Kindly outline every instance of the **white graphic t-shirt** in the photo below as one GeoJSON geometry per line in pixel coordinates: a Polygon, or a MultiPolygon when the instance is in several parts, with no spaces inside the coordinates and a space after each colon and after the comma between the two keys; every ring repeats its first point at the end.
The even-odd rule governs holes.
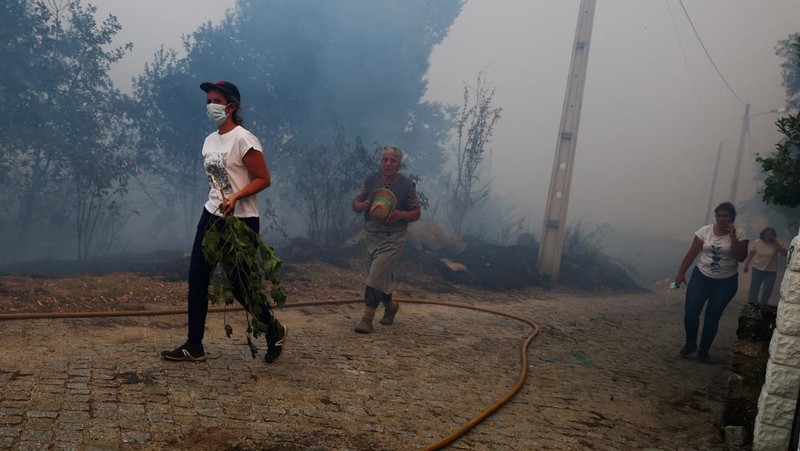
{"type": "MultiPolygon", "coordinates": [[[[259,140],[242,126],[238,126],[225,134],[214,132],[207,136],[203,146],[202,153],[204,160],[204,168],[210,184],[209,198],[205,205],[206,210],[221,217],[220,205],[223,201],[223,193],[225,198],[240,190],[253,180],[242,160],[245,154],[251,149],[263,153],[263,149],[259,140]]],[[[256,194],[237,200],[235,210],[233,214],[237,217],[258,217],[259,213],[256,194]]]]}
{"type": "MultiPolygon", "coordinates": [[[[730,277],[736,274],[738,270],[738,262],[733,256],[731,250],[731,242],[729,234],[718,236],[713,233],[713,223],[700,228],[695,234],[704,244],[698,258],[697,266],[704,275],[711,278],[720,279],[730,277]]],[[[739,241],[747,240],[745,231],[740,228],[736,228],[736,236],[739,241]]]]}

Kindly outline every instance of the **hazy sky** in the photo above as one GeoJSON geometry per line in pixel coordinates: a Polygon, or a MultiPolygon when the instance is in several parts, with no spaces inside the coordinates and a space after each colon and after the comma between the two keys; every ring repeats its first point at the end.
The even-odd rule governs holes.
{"type": "MultiPolygon", "coordinates": [[[[596,7],[568,216],[610,225],[616,229],[632,227],[688,238],[704,221],[718,145],[724,143],[714,204],[728,199],[746,101],[751,104],[751,116],[785,105],[780,62],[774,51],[778,41],[800,30],[800,0],[686,0],[682,1],[715,64],[741,101],[726,87],[702,49],[678,0],[599,0],[596,7]]],[[[498,193],[517,204],[515,215],[527,217],[534,233],[539,234],[544,213],[579,6],[579,0],[469,0],[444,43],[435,49],[431,58],[428,99],[459,103],[464,82],[473,84],[480,69],[497,87],[496,104],[505,110],[492,141],[492,167],[498,193]]],[[[122,26],[117,43],[133,42],[135,51],[111,70],[121,90],[130,91],[130,78],[139,72],[160,45],[180,49],[182,33],[190,33],[202,23],[221,19],[234,0],[139,0],[132,2],[93,0],[101,16],[116,14],[122,26]]],[[[775,113],[753,116],[739,183],[738,201],[753,198],[756,188],[751,181],[755,152],[771,152],[780,136],[774,129],[775,113]]]]}

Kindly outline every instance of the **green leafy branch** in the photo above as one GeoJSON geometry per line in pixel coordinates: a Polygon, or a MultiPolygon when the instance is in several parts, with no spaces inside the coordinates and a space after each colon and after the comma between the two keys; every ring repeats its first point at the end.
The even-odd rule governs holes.
{"type": "Polygon", "coordinates": [[[794,115],[790,114],[781,118],[776,123],[778,129],[785,137],[781,142],[775,145],[775,152],[766,156],[758,155],[756,161],[760,164],[762,172],[768,173],[761,191],[763,201],[770,205],[780,205],[792,208],[800,207],[800,112],[794,115]]]}
{"type": "MultiPolygon", "coordinates": [[[[287,297],[281,289],[277,275],[280,268],[281,262],[272,249],[241,219],[231,216],[215,217],[206,229],[202,244],[204,256],[210,262],[221,267],[224,274],[215,274],[209,296],[210,301],[215,304],[222,302],[227,306],[234,302],[234,287],[241,293],[247,317],[247,341],[254,359],[258,354],[258,349],[253,340],[266,332],[271,325],[261,323],[259,319],[263,311],[270,309],[269,298],[273,300],[278,307],[283,307],[287,297]]],[[[230,337],[234,331],[225,317],[226,336],[230,337]]]]}

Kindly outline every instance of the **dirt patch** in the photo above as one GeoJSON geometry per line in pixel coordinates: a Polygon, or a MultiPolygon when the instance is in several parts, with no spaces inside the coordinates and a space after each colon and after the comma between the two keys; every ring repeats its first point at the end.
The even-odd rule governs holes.
{"type": "Polygon", "coordinates": [[[105,310],[139,310],[173,306],[184,303],[186,287],[185,281],[164,280],[160,275],[126,272],[101,275],[82,274],[54,277],[8,275],[0,277],[0,312],[62,312],[105,310]]]}
{"type": "MultiPolygon", "coordinates": [[[[0,273],[0,312],[12,313],[29,312],[59,312],[127,310],[146,310],[185,307],[187,287],[185,277],[188,272],[188,259],[174,254],[165,254],[163,263],[153,263],[153,256],[145,258],[148,270],[136,272],[134,268],[146,266],[144,263],[134,263],[120,272],[106,272],[103,266],[87,268],[77,265],[68,270],[66,265],[57,265],[57,269],[48,266],[54,261],[43,261],[38,267],[32,263],[5,268],[5,274],[0,273]],[[13,269],[23,271],[19,273],[9,273],[13,269]],[[74,272],[80,269],[92,270],[87,272],[74,272]],[[170,268],[160,273],[157,268],[170,268]]],[[[362,297],[366,263],[363,255],[337,259],[335,265],[320,260],[282,264],[280,275],[282,286],[289,299],[319,300],[362,297]]],[[[429,292],[443,293],[472,288],[447,281],[420,260],[404,259],[398,271],[398,281],[408,287],[408,296],[429,292]]],[[[124,266],[120,263],[109,266],[115,268],[124,266]]]]}

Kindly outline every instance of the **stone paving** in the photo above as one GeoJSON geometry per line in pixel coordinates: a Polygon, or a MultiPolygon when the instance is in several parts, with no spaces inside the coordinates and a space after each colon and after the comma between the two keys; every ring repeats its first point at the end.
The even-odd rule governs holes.
{"type": "MultiPolygon", "coordinates": [[[[506,317],[444,306],[404,304],[394,326],[377,326],[374,334],[361,335],[351,332],[360,315],[360,305],[336,305],[287,308],[277,313],[290,330],[284,356],[272,366],[252,358],[242,336],[236,334],[244,320],[241,312],[225,314],[235,330],[232,339],[224,336],[222,314],[209,315],[205,363],[169,362],[158,358],[158,352],[179,345],[185,333],[185,316],[0,321],[0,449],[143,449],[394,450],[421,449],[441,439],[492,404],[515,384],[520,370],[520,345],[531,330],[528,325],[506,317]]],[[[528,352],[529,373],[525,386],[510,403],[451,445],[451,449],[498,450],[564,449],[720,449],[718,427],[725,390],[738,305],[731,305],[721,326],[713,366],[680,359],[682,305],[677,292],[619,296],[588,297],[565,294],[502,295],[489,300],[459,298],[451,294],[431,297],[440,301],[478,304],[530,318],[542,328],[528,352]]]]}

